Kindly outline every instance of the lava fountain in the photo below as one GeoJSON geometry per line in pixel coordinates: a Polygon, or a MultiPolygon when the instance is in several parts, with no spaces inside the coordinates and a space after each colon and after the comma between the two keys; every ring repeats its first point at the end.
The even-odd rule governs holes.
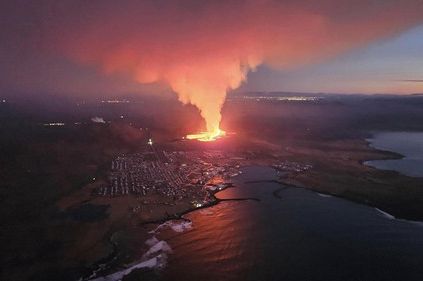
{"type": "Polygon", "coordinates": [[[225,133],[220,127],[221,117],[221,109],[226,99],[227,91],[238,88],[246,78],[248,71],[254,69],[260,62],[253,58],[238,59],[234,56],[230,56],[218,55],[220,56],[202,57],[196,57],[195,60],[190,60],[188,65],[182,63],[176,63],[172,65],[172,71],[162,73],[164,79],[171,87],[173,91],[177,94],[180,101],[185,104],[191,104],[197,107],[201,116],[205,122],[205,131],[187,135],[186,139],[195,139],[201,141],[213,141],[225,135],[225,133]]]}
{"type": "Polygon", "coordinates": [[[226,132],[218,128],[214,131],[210,132],[202,132],[195,134],[190,134],[186,136],[187,139],[192,140],[197,140],[205,142],[213,141],[226,135],[226,132]]]}

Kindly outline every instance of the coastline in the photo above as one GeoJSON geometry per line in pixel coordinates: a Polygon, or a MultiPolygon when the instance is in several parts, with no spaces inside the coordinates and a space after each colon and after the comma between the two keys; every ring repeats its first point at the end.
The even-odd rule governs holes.
{"type": "MultiPolygon", "coordinates": [[[[190,229],[192,222],[183,216],[189,213],[214,206],[225,201],[233,201],[250,200],[261,201],[256,198],[239,198],[221,199],[216,196],[219,192],[235,186],[231,183],[228,183],[225,187],[219,190],[208,190],[211,200],[201,206],[194,206],[175,214],[164,217],[158,220],[141,222],[138,226],[156,226],[147,232],[154,235],[151,239],[155,238],[154,234],[162,228],[167,226],[177,232],[183,232],[190,229]],[[181,227],[175,230],[173,226],[177,220],[181,220],[181,227]]],[[[281,199],[280,192],[288,188],[296,188],[307,189],[322,197],[328,198],[331,197],[336,197],[373,208],[388,219],[397,220],[420,225],[423,225],[423,221],[417,221],[405,219],[392,215],[386,211],[383,211],[384,208],[370,203],[369,201],[352,198],[333,193],[316,190],[311,187],[285,182],[280,179],[276,180],[259,180],[247,182],[246,183],[272,182],[277,183],[281,186],[273,191],[272,192],[274,197],[281,199]]],[[[142,276],[149,270],[156,268],[160,269],[164,267],[167,259],[166,255],[163,256],[160,249],[159,255],[146,259],[139,259],[130,264],[125,268],[107,275],[93,279],[82,279],[85,280],[95,280],[99,281],[104,280],[112,280],[107,277],[114,277],[119,276],[123,277],[130,274],[135,271],[142,276]]],[[[168,246],[164,240],[156,242],[165,247],[166,248],[168,246]]],[[[164,252],[172,252],[169,249],[164,252]]]]}
{"type": "MultiPolygon", "coordinates": [[[[359,163],[367,167],[368,167],[376,169],[378,168],[368,165],[366,165],[365,162],[381,160],[400,160],[405,158],[406,156],[401,154],[397,152],[392,151],[378,148],[373,145],[372,144],[371,139],[373,138],[365,138],[364,140],[366,143],[368,148],[369,148],[378,152],[382,154],[381,157],[375,158],[368,158],[359,160],[359,163]]],[[[395,172],[397,171],[392,171],[395,172]]]]}
{"type": "MultiPolygon", "coordinates": [[[[389,200],[384,200],[383,196],[372,198],[371,193],[365,193],[358,197],[355,193],[339,192],[335,189],[327,188],[320,186],[315,186],[306,180],[313,180],[315,174],[326,173],[330,176],[327,171],[323,170],[319,167],[309,175],[309,172],[297,174],[293,177],[289,174],[274,180],[255,180],[247,183],[273,182],[277,183],[281,186],[273,191],[273,195],[277,198],[281,199],[279,192],[287,188],[301,188],[310,190],[322,197],[335,197],[351,201],[352,202],[372,207],[382,215],[386,214],[386,218],[393,219],[416,224],[423,224],[423,213],[421,217],[409,216],[406,210],[407,206],[397,205],[393,207],[389,204],[389,200]]],[[[401,159],[405,156],[395,152],[380,150],[372,146],[368,138],[358,139],[352,142],[360,149],[359,159],[349,159],[343,161],[349,165],[347,170],[348,174],[351,168],[357,173],[356,179],[370,177],[374,181],[378,181],[388,174],[389,178],[395,177],[412,180],[411,178],[403,175],[398,172],[378,170],[378,169],[365,164],[366,161],[377,160],[401,159]]],[[[157,219],[139,222],[137,226],[144,226],[148,228],[152,226],[157,228],[163,225],[167,225],[179,220],[189,224],[192,222],[183,216],[189,213],[214,206],[225,201],[253,200],[260,201],[256,198],[241,198],[221,199],[217,197],[218,192],[234,186],[232,183],[226,183],[223,189],[206,190],[210,193],[209,201],[203,202],[201,206],[192,205],[188,208],[181,208],[179,211],[172,214],[167,214],[157,219]]],[[[127,270],[130,266],[139,265],[133,269],[138,270],[144,268],[150,268],[146,262],[145,267],[141,265],[148,260],[136,259],[136,262],[130,264],[127,270]]],[[[350,189],[354,189],[355,182],[346,182],[345,186],[350,189]]],[[[270,162],[266,161],[260,165],[271,167],[270,162]]],[[[254,165],[252,162],[242,166],[243,167],[254,165]]],[[[344,152],[354,151],[350,148],[344,152]]],[[[387,184],[390,182],[382,182],[381,185],[387,184]]],[[[320,183],[325,183],[325,181],[320,181],[320,183]]],[[[99,267],[99,262],[95,264],[99,267]]],[[[345,180],[349,179],[346,176],[345,180]]]]}
{"type": "MultiPolygon", "coordinates": [[[[372,136],[364,139],[370,149],[372,149],[382,153],[386,157],[372,159],[374,158],[360,160],[360,164],[364,165],[364,166],[372,168],[377,170],[381,170],[374,166],[367,164],[373,161],[394,160],[399,160],[404,159],[407,157],[406,156],[400,153],[384,149],[381,149],[373,145],[372,141],[370,140],[374,139],[374,133],[372,133],[372,136]]],[[[394,172],[401,174],[400,172],[393,170],[384,170],[394,172]]]]}
{"type": "Polygon", "coordinates": [[[366,165],[365,162],[376,160],[397,160],[402,159],[406,156],[398,153],[386,150],[381,150],[371,145],[369,138],[363,138],[355,140],[358,145],[358,151],[356,159],[343,159],[331,167],[331,171],[321,168],[307,175],[281,177],[279,181],[284,184],[294,187],[308,189],[329,196],[333,196],[379,209],[394,216],[398,219],[418,222],[423,221],[423,213],[419,208],[420,204],[423,203],[423,177],[413,177],[405,175],[397,171],[389,170],[382,170],[372,166],[366,165]]]}
{"type": "Polygon", "coordinates": [[[377,134],[374,134],[372,138],[367,138],[366,140],[370,148],[389,153],[393,153],[398,157],[393,157],[386,159],[373,159],[364,161],[363,164],[367,166],[381,170],[397,172],[408,177],[419,178],[423,178],[423,169],[421,169],[423,156],[421,146],[423,139],[423,132],[381,132],[377,134]]]}
{"type": "MultiPolygon", "coordinates": [[[[78,280],[90,280],[94,281],[107,280],[121,280],[115,278],[119,273],[123,273],[122,277],[128,274],[134,270],[150,269],[155,268],[157,264],[160,265],[162,264],[157,260],[164,257],[158,257],[158,256],[145,260],[141,259],[133,262],[129,267],[119,271],[108,274],[102,273],[109,271],[113,265],[109,265],[114,262],[119,254],[119,248],[117,244],[113,242],[112,238],[115,232],[110,235],[109,242],[111,245],[113,250],[107,257],[103,258],[97,262],[95,262],[87,274],[85,274],[78,280]]],[[[255,198],[241,198],[221,199],[214,196],[218,193],[234,186],[232,182],[227,182],[221,189],[207,190],[209,192],[211,200],[201,206],[193,206],[174,214],[165,216],[156,220],[145,221],[138,224],[138,226],[157,226],[154,228],[150,228],[145,233],[154,234],[159,229],[168,224],[172,225],[172,221],[180,220],[190,224],[193,222],[183,216],[189,213],[214,206],[221,202],[230,201],[259,200],[255,198]]],[[[182,232],[181,230],[176,232],[182,232]]]]}

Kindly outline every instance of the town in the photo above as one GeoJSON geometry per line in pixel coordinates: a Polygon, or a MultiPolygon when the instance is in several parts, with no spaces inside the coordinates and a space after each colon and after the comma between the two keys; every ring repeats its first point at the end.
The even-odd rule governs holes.
{"type": "Polygon", "coordinates": [[[208,197],[210,191],[222,188],[224,183],[234,176],[239,175],[240,161],[239,157],[229,157],[218,150],[204,151],[169,151],[158,149],[149,141],[144,151],[132,154],[123,154],[115,158],[111,164],[111,169],[108,180],[108,184],[97,189],[96,191],[98,195],[112,197],[132,195],[141,196],[156,194],[167,197],[174,200],[179,200],[189,197],[189,198],[208,197]]]}

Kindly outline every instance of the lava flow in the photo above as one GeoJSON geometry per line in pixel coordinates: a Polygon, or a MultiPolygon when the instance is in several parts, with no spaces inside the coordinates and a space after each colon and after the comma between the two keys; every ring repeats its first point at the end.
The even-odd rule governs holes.
{"type": "Polygon", "coordinates": [[[193,140],[197,140],[205,142],[214,141],[226,135],[225,131],[222,130],[218,128],[216,130],[209,132],[201,132],[197,134],[190,134],[186,136],[186,139],[193,140]]]}

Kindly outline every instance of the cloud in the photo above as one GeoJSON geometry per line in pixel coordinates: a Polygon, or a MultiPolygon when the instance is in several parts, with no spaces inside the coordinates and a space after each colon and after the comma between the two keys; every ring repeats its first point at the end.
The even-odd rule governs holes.
{"type": "Polygon", "coordinates": [[[423,83],[423,79],[405,79],[401,80],[397,80],[397,81],[402,82],[410,82],[419,83],[423,83]]]}

